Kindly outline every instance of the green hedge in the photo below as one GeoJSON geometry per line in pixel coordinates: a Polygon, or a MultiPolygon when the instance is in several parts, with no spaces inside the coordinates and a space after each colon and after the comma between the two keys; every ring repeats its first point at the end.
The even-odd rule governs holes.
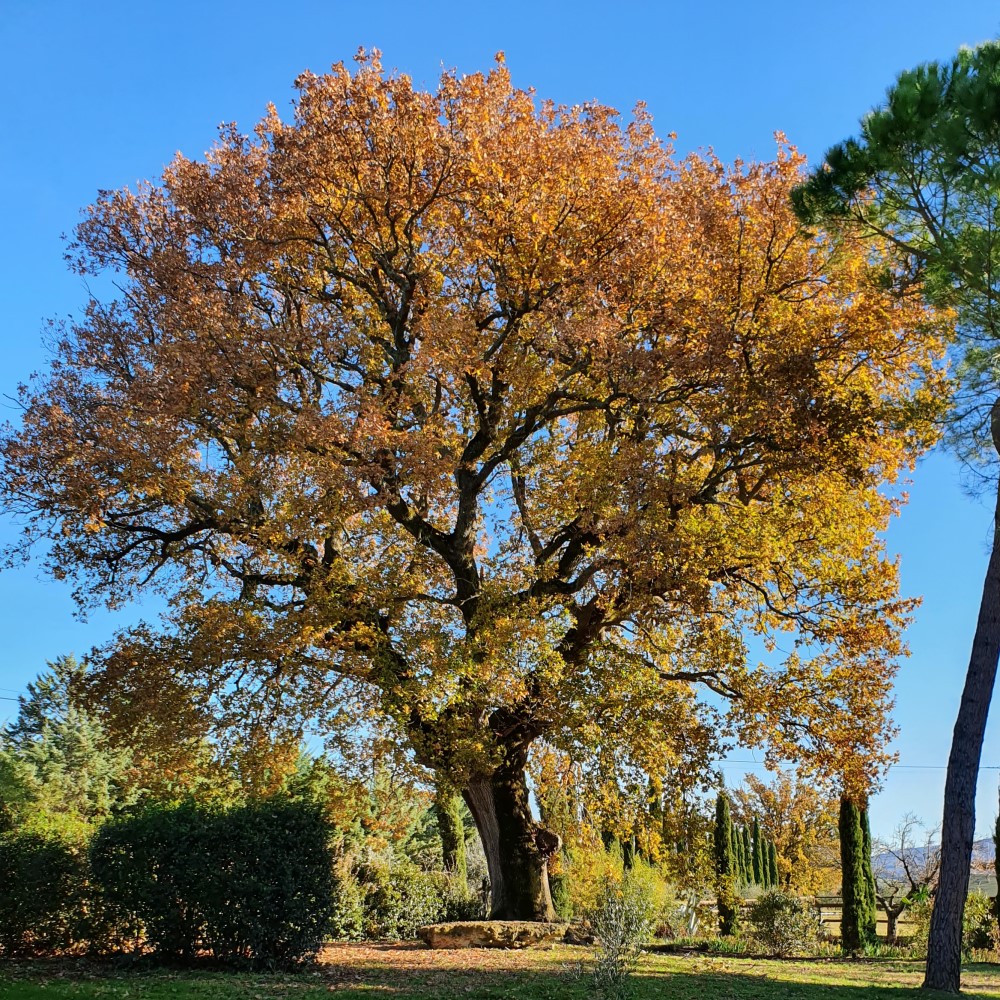
{"type": "Polygon", "coordinates": [[[263,966],[288,965],[317,952],[328,934],[333,908],[334,879],[330,832],[319,808],[310,804],[271,799],[227,810],[212,809],[192,804],[156,809],[105,825],[93,840],[90,855],[92,874],[120,926],[132,928],[160,955],[188,959],[203,951],[220,960],[263,966]]]}
{"type": "Polygon", "coordinates": [[[62,951],[75,947],[86,935],[86,859],[70,845],[56,838],[33,834],[11,832],[0,836],[0,952],[11,957],[62,951]]]}

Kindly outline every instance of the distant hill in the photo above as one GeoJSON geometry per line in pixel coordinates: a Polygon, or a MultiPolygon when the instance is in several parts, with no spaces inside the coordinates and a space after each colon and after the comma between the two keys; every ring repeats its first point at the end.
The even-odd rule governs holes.
{"type": "MultiPolygon", "coordinates": [[[[972,872],[977,873],[982,873],[984,868],[989,870],[987,874],[993,874],[993,868],[996,858],[996,851],[992,837],[988,837],[984,840],[977,840],[972,846],[972,872]]],[[[874,865],[881,870],[886,878],[905,878],[902,864],[890,854],[877,854],[872,860],[874,865]]],[[[907,856],[912,858],[917,865],[922,864],[929,848],[923,847],[914,847],[907,851],[907,856]]],[[[936,845],[929,850],[938,850],[936,845]]]]}

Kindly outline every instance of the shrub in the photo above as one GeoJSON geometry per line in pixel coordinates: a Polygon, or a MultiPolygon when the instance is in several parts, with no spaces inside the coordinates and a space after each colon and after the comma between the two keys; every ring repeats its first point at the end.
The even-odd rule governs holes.
{"type": "Polygon", "coordinates": [[[927,896],[919,899],[906,910],[907,919],[911,927],[911,934],[906,940],[906,947],[912,957],[926,959],[930,923],[933,905],[933,900],[927,896]]]}
{"type": "Polygon", "coordinates": [[[353,870],[353,858],[345,856],[338,859],[334,867],[333,890],[333,903],[330,928],[331,937],[336,940],[353,941],[361,940],[364,935],[365,922],[364,893],[353,870]]]}
{"type": "Polygon", "coordinates": [[[73,847],[58,839],[37,834],[11,832],[0,837],[0,952],[11,957],[66,950],[80,944],[85,934],[85,903],[86,869],[84,858],[73,847]]]}
{"type": "Polygon", "coordinates": [[[646,885],[640,880],[626,875],[621,881],[606,881],[589,916],[591,925],[599,941],[594,970],[594,981],[599,994],[609,1000],[627,1000],[633,993],[630,978],[640,955],[642,946],[652,934],[655,910],[646,885]]]}
{"type": "Polygon", "coordinates": [[[204,932],[204,916],[199,905],[203,886],[212,876],[213,855],[211,841],[213,816],[205,807],[185,804],[174,807],[153,807],[138,815],[116,820],[102,826],[90,845],[90,863],[93,878],[116,921],[138,944],[142,941],[160,955],[189,958],[194,956],[204,932]]]}
{"type": "Polygon", "coordinates": [[[356,874],[364,895],[364,938],[380,940],[404,940],[416,938],[417,929],[422,925],[441,921],[447,915],[446,895],[449,879],[445,873],[424,871],[408,860],[377,856],[358,865],[356,874]]]}
{"type": "Polygon", "coordinates": [[[472,892],[466,879],[455,873],[446,873],[443,903],[444,907],[442,919],[449,921],[467,921],[487,919],[489,914],[488,897],[472,892]]]}
{"type": "Polygon", "coordinates": [[[216,958],[231,961],[248,961],[255,965],[286,966],[318,952],[328,934],[333,907],[334,881],[330,831],[319,806],[269,798],[215,815],[211,826],[213,871],[202,887],[200,906],[205,920],[204,943],[216,958]]]}
{"type": "Polygon", "coordinates": [[[190,958],[203,948],[217,958],[260,966],[287,965],[316,952],[327,935],[333,912],[334,874],[328,827],[318,806],[273,799],[224,811],[191,804],[154,808],[142,814],[106,825],[96,836],[90,852],[93,875],[118,922],[145,936],[146,943],[161,955],[190,958]]]}
{"type": "Polygon", "coordinates": [[[590,839],[582,839],[570,847],[566,861],[567,887],[570,906],[574,914],[589,914],[597,907],[608,882],[620,882],[625,874],[620,850],[606,851],[598,836],[590,839]]]}
{"type": "Polygon", "coordinates": [[[549,884],[554,910],[559,920],[566,921],[572,920],[574,909],[569,889],[569,876],[565,871],[549,875],[549,884]]]}
{"type": "Polygon", "coordinates": [[[971,892],[967,897],[963,915],[963,929],[962,944],[963,952],[968,954],[975,950],[994,949],[994,937],[993,930],[996,919],[991,899],[980,892],[971,892]]]}
{"type": "Polygon", "coordinates": [[[748,917],[754,939],[768,955],[782,956],[812,951],[818,942],[820,927],[818,919],[812,907],[799,898],[777,890],[771,890],[760,896],[748,909],[748,917]]]}

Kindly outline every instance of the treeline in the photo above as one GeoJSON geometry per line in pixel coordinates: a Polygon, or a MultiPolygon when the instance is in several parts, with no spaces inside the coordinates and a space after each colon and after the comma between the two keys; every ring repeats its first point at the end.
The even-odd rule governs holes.
{"type": "MultiPolygon", "coordinates": [[[[151,950],[173,958],[199,954],[257,964],[286,964],[311,953],[324,937],[347,940],[413,938],[419,925],[443,919],[482,919],[491,911],[486,859],[468,810],[454,789],[430,787],[401,761],[344,746],[336,758],[306,755],[297,742],[264,737],[220,742],[210,737],[188,692],[177,690],[173,701],[143,704],[140,691],[117,695],[112,710],[88,697],[88,672],[68,657],[55,662],[28,689],[14,722],[0,731],[0,878],[6,890],[0,902],[0,951],[15,954],[87,949],[93,951],[151,950]],[[326,861],[285,870],[267,859],[299,850],[281,830],[312,831],[306,855],[326,861]],[[269,815],[277,825],[273,838],[261,826],[269,815]],[[311,899],[308,921],[300,907],[311,899]],[[269,918],[253,925],[253,913],[269,918]]],[[[836,845],[836,813],[812,790],[781,774],[771,786],[752,781],[719,803],[728,817],[720,826],[694,775],[682,772],[653,777],[637,768],[625,781],[623,768],[577,765],[552,747],[529,762],[535,804],[543,824],[559,836],[559,847],[547,863],[551,894],[559,919],[579,918],[589,912],[606,881],[630,872],[660,901],[655,925],[666,935],[707,930],[702,903],[716,887],[732,893],[735,911],[748,886],[781,887],[800,894],[829,879],[818,864],[827,840],[836,845]]]]}
{"type": "Polygon", "coordinates": [[[779,880],[775,842],[762,834],[758,818],[754,816],[751,828],[738,825],[733,818],[729,798],[721,791],[716,800],[713,846],[714,871],[720,933],[728,937],[738,931],[741,899],[750,885],[766,889],[778,888],[779,880]]]}
{"type": "Polygon", "coordinates": [[[754,817],[751,827],[739,826],[733,818],[728,797],[720,791],[716,801],[715,824],[713,831],[713,856],[715,860],[715,871],[717,875],[731,874],[739,886],[745,887],[756,886],[764,889],[777,888],[779,883],[776,847],[774,841],[762,835],[758,817],[754,817]]]}

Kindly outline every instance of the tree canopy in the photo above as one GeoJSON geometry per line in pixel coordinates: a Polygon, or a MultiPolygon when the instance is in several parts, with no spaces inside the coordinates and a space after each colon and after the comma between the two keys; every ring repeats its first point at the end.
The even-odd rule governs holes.
{"type": "Polygon", "coordinates": [[[523,767],[538,739],[579,759],[609,753],[652,776],[710,753],[732,731],[823,772],[840,771],[848,747],[865,781],[884,764],[891,680],[910,603],[898,596],[896,569],[877,536],[897,504],[887,487],[933,439],[945,383],[938,369],[944,321],[915,294],[896,293],[885,248],[802,231],[787,204],[803,160],[783,142],[773,163],[724,165],[710,155],[675,159],[640,107],[628,124],[599,104],[562,109],[513,87],[503,60],[488,74],[443,74],[437,92],[422,92],[363,53],[356,68],[301,76],[293,121],[272,109],[249,137],[228,126],[203,162],[177,156],[158,183],[102,194],[77,229],[70,256],[81,275],[113,275],[121,292],[60,329],[50,372],[22,392],[23,421],[3,436],[0,485],[58,577],[75,577],[81,601],[122,602],[144,586],[169,593],[174,612],[156,651],[176,674],[197,676],[238,715],[334,717],[348,703],[395,726],[418,761],[462,789],[484,838],[498,914],[548,914],[543,863],[554,845],[531,818],[523,767]],[[748,633],[791,649],[758,666],[747,654],[748,633]]]}

